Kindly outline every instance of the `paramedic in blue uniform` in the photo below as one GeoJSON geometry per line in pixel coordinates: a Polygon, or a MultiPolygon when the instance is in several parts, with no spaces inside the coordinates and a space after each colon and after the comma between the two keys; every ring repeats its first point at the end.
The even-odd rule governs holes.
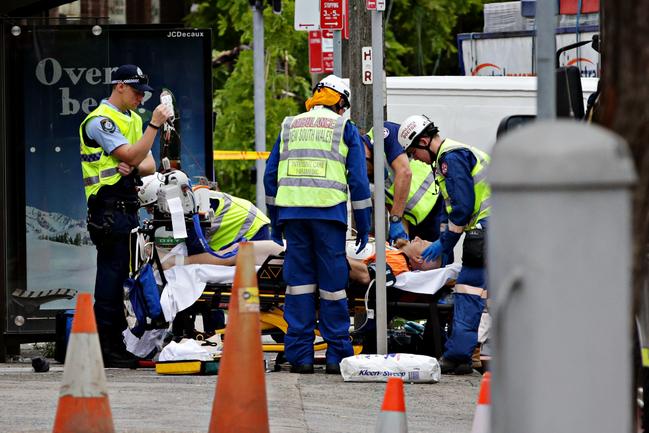
{"type": "MultiPolygon", "coordinates": [[[[389,177],[393,186],[392,191],[393,191],[392,204],[390,211],[388,241],[393,242],[400,238],[410,240],[403,225],[403,219],[406,202],[412,178],[412,173],[410,168],[408,159],[399,143],[397,139],[399,124],[392,122],[386,121],[383,128],[384,140],[384,152],[386,162],[392,170],[392,177],[386,172],[386,179],[389,177]]],[[[373,164],[373,128],[368,133],[362,136],[367,164],[367,169],[370,182],[372,182],[374,169],[373,164]]]]}
{"type": "Polygon", "coordinates": [[[150,121],[143,133],[141,117],[135,111],[142,101],[146,91],[153,91],[141,69],[134,65],[124,65],[112,72],[111,79],[112,91],[110,97],[101,101],[100,105],[83,120],[79,130],[81,144],[80,153],[83,180],[88,207],[88,228],[91,238],[97,249],[97,270],[94,296],[95,302],[94,307],[104,363],[106,367],[136,367],[136,359],[126,351],[121,332],[126,328],[123,301],[123,284],[129,273],[129,232],[139,225],[137,187],[141,176],[155,172],[155,162],[150,151],[158,130],[171,114],[171,110],[162,105],[155,108],[150,121]]]}
{"type": "MultiPolygon", "coordinates": [[[[417,236],[425,240],[434,241],[438,239],[443,211],[442,201],[437,199],[438,192],[434,180],[434,175],[430,167],[418,162],[414,162],[409,160],[398,140],[399,123],[385,121],[383,130],[384,138],[384,151],[386,162],[385,172],[386,204],[390,206],[389,228],[388,239],[393,244],[398,238],[407,239],[417,236]],[[407,223],[407,230],[404,226],[404,218],[407,223]]],[[[362,136],[364,144],[369,180],[373,182],[373,128],[367,134],[362,136]]]]}
{"type": "Polygon", "coordinates": [[[285,117],[280,133],[268,160],[264,177],[267,207],[271,221],[271,238],[282,245],[282,232],[287,244],[283,275],[287,285],[284,315],[288,328],[285,338],[285,356],[291,364],[291,373],[314,373],[314,331],[316,324],[316,293],[319,297],[318,329],[328,345],[326,356],[326,372],[336,374],[340,372],[339,363],[342,358],[353,355],[349,332],[350,323],[346,290],[349,272],[346,257],[347,201],[349,192],[357,230],[356,244],[360,252],[366,245],[371,221],[371,200],[361,139],[356,126],[341,115],[350,107],[350,88],[337,76],[329,75],[317,84],[311,97],[306,102],[307,111],[294,117],[285,117]]]}
{"type": "Polygon", "coordinates": [[[487,296],[484,264],[484,236],[490,211],[490,188],[485,178],[485,172],[490,160],[487,154],[475,148],[447,138],[443,140],[438,133],[438,128],[424,115],[414,115],[406,119],[400,126],[398,140],[408,155],[418,160],[435,166],[437,180],[445,205],[448,216],[448,225],[446,231],[442,232],[439,239],[429,246],[422,254],[425,259],[431,261],[443,254],[450,254],[463,233],[465,237],[463,244],[462,268],[455,285],[454,312],[451,334],[445,345],[445,351],[440,361],[442,373],[467,374],[472,372],[472,355],[477,345],[477,332],[487,296]]]}

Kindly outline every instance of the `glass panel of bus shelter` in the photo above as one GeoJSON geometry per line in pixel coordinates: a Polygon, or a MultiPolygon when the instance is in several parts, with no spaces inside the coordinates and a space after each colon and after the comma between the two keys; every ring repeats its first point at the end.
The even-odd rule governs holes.
{"type": "Polygon", "coordinates": [[[10,207],[8,230],[11,236],[8,240],[9,258],[6,300],[6,331],[12,333],[31,333],[52,332],[54,328],[53,318],[57,310],[74,307],[74,296],[80,291],[92,291],[94,286],[96,252],[86,229],[86,203],[83,189],[79,155],[79,124],[109,90],[110,75],[108,26],[100,24],[36,19],[20,23],[10,28],[6,67],[8,71],[8,98],[11,103],[8,126],[8,162],[9,180],[7,201],[10,207]]]}
{"type": "MultiPolygon", "coordinates": [[[[9,114],[10,140],[7,157],[10,182],[7,200],[9,207],[9,274],[7,278],[7,332],[36,332],[53,330],[52,316],[59,310],[74,307],[74,295],[79,291],[90,292],[94,290],[96,252],[86,229],[86,205],[79,158],[79,126],[87,114],[110,94],[110,71],[122,64],[137,64],[149,77],[154,93],[146,92],[142,105],[136,110],[146,124],[159,101],[161,89],[168,88],[173,92],[176,103],[176,121],[174,125],[180,137],[170,151],[180,158],[175,163],[191,177],[205,176],[213,180],[211,110],[211,34],[209,30],[167,28],[160,26],[132,27],[100,25],[49,26],[42,23],[31,23],[10,39],[8,65],[12,110],[9,114]]],[[[160,162],[159,134],[152,151],[158,167],[160,162]]]]}

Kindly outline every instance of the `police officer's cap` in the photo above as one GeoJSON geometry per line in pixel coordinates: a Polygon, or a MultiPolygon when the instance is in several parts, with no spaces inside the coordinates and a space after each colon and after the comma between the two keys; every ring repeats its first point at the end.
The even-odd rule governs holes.
{"type": "Polygon", "coordinates": [[[141,92],[149,91],[153,93],[154,89],[148,85],[148,76],[144,74],[138,66],[130,64],[126,64],[119,67],[119,68],[112,72],[111,79],[111,84],[123,83],[128,85],[141,92]]]}

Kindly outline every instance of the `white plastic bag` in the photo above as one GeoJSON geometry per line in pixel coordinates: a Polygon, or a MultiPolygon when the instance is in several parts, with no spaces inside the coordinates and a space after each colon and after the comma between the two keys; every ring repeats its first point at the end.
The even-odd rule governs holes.
{"type": "Polygon", "coordinates": [[[344,381],[353,381],[386,382],[389,377],[401,377],[404,382],[435,383],[439,381],[441,372],[438,361],[433,357],[411,354],[398,353],[385,355],[358,355],[345,358],[339,363],[344,381]]]}
{"type": "Polygon", "coordinates": [[[171,341],[162,351],[159,356],[159,361],[171,361],[192,360],[209,361],[214,359],[212,355],[196,341],[192,339],[181,340],[181,343],[176,343],[175,341],[171,341]]]}

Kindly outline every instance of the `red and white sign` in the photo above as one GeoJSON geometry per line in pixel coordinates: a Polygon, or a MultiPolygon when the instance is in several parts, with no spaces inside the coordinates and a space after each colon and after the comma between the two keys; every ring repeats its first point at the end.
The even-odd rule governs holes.
{"type": "Polygon", "coordinates": [[[323,68],[324,72],[327,73],[333,73],[334,69],[334,55],[333,51],[329,52],[323,52],[322,56],[323,68]]]}
{"type": "Polygon", "coordinates": [[[343,0],[320,0],[320,29],[343,30],[343,0]]]}
{"type": "Polygon", "coordinates": [[[385,0],[366,0],[366,8],[367,10],[371,10],[384,11],[385,9],[385,0]]]}
{"type": "Polygon", "coordinates": [[[322,30],[322,52],[323,72],[328,73],[333,72],[334,68],[334,52],[333,31],[329,30],[322,30]]]}
{"type": "Polygon", "coordinates": [[[309,67],[311,73],[320,73],[324,72],[323,64],[322,47],[322,40],[321,33],[318,29],[317,31],[309,31],[309,67]]]}
{"type": "Polygon", "coordinates": [[[309,67],[311,73],[331,73],[334,69],[334,56],[333,31],[329,30],[309,31],[309,67]]]}

